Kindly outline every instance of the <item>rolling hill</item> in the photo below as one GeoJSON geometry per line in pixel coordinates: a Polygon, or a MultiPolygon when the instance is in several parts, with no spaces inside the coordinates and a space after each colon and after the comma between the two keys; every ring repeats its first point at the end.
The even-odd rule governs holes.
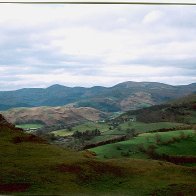
{"type": "Polygon", "coordinates": [[[147,123],[164,122],[177,122],[189,124],[196,124],[196,94],[191,94],[193,95],[189,95],[182,98],[171,101],[166,104],[158,105],[133,111],[129,111],[123,114],[116,119],[114,120],[123,121],[131,117],[131,116],[135,116],[137,120],[138,121],[147,123]]]}
{"type": "Polygon", "coordinates": [[[106,112],[127,111],[131,109],[136,109],[154,105],[167,102],[167,101],[188,95],[189,94],[196,92],[196,83],[188,85],[174,86],[160,83],[152,82],[133,82],[130,81],[118,84],[112,87],[107,87],[95,86],[90,88],[78,87],[73,87],[73,88],[60,85],[54,85],[47,88],[26,88],[13,91],[0,91],[0,110],[6,110],[11,108],[20,107],[28,107],[51,106],[60,106],[70,104],[74,105],[76,107],[92,107],[106,112]]]}
{"type": "Polygon", "coordinates": [[[2,113],[8,121],[14,124],[18,124],[37,123],[42,124],[48,126],[61,124],[59,125],[70,125],[78,123],[80,123],[88,121],[97,121],[101,119],[106,116],[106,114],[100,111],[93,108],[85,107],[76,108],[72,107],[58,106],[60,107],[43,107],[23,108],[19,108],[11,109],[2,113]]]}

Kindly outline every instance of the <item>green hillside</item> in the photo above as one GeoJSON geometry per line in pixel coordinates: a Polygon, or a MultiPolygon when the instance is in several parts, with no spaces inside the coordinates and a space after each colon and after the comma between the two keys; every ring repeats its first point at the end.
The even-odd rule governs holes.
{"type": "Polygon", "coordinates": [[[129,140],[101,146],[90,149],[91,151],[96,153],[97,157],[103,159],[120,158],[120,159],[124,157],[135,158],[147,159],[151,158],[148,153],[148,150],[152,150],[149,148],[154,148],[155,152],[161,155],[162,154],[182,156],[194,156],[195,158],[195,164],[193,165],[196,165],[196,134],[195,130],[179,130],[175,131],[162,132],[152,133],[144,133],[137,136],[129,140]]]}
{"type": "Polygon", "coordinates": [[[27,195],[31,194],[36,195],[76,195],[80,194],[87,195],[139,195],[151,195],[159,193],[159,195],[177,195],[179,192],[186,195],[194,195],[195,191],[195,176],[192,168],[184,167],[164,162],[147,160],[125,159],[99,160],[88,151],[80,152],[75,152],[67,149],[63,149],[56,146],[47,144],[47,142],[38,137],[25,133],[9,124],[0,115],[0,162],[1,166],[0,185],[0,194],[23,195],[27,195]]]}

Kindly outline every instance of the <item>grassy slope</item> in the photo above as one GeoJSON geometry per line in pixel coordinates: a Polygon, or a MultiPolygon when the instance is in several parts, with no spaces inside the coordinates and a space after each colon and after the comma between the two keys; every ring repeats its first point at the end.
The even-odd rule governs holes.
{"type": "Polygon", "coordinates": [[[17,132],[4,127],[5,128],[0,127],[0,163],[1,167],[0,184],[0,193],[6,194],[10,193],[2,190],[5,184],[11,186],[15,183],[16,187],[20,183],[29,183],[29,189],[19,195],[36,194],[75,194],[79,194],[78,193],[87,195],[108,193],[110,195],[145,195],[157,192],[158,191],[162,191],[164,196],[165,190],[169,191],[170,195],[176,194],[173,189],[169,188],[175,184],[181,192],[194,194],[194,177],[193,169],[157,161],[145,160],[133,160],[127,159],[117,160],[101,161],[93,158],[91,154],[87,152],[75,152],[59,148],[59,147],[42,143],[24,142],[16,144],[12,142],[14,137],[26,137],[27,135],[21,132],[17,132]]]}
{"type": "MultiPolygon", "coordinates": [[[[142,145],[146,148],[150,145],[155,144],[156,146],[156,135],[159,134],[161,138],[161,141],[166,141],[170,139],[174,136],[179,136],[181,132],[185,132],[184,133],[189,135],[194,136],[193,140],[196,140],[195,139],[194,130],[187,130],[181,131],[182,130],[178,131],[163,132],[157,133],[144,133],[132,139],[112,144],[110,144],[90,149],[97,154],[97,157],[102,158],[122,158],[124,153],[128,153],[127,157],[138,158],[142,158],[144,159],[149,158],[145,154],[139,151],[138,146],[142,145]]],[[[194,150],[196,147],[196,143],[192,142],[192,140],[188,142],[187,141],[182,141],[176,144],[171,144],[171,145],[158,147],[158,153],[160,147],[160,152],[163,153],[173,154],[173,149],[172,145],[176,146],[175,152],[178,154],[178,150],[180,150],[180,155],[196,155],[194,150]],[[181,150],[181,147],[183,147],[187,144],[186,149],[183,154],[183,150],[181,150]]]]}

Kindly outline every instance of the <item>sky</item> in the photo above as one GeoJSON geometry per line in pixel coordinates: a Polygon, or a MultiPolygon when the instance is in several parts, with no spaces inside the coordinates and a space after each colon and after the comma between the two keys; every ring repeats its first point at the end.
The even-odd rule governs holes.
{"type": "Polygon", "coordinates": [[[145,81],[160,82],[175,85],[188,84],[196,82],[196,9],[192,6],[155,6],[133,5],[44,5],[0,4],[0,91],[24,88],[39,87],[44,88],[54,84],[59,84],[72,87],[77,86],[91,87],[92,86],[112,86],[118,83],[126,81],[145,81]]]}

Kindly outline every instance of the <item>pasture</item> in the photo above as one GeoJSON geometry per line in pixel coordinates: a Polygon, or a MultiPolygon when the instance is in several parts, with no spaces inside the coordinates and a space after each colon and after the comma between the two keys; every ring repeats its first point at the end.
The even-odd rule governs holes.
{"type": "Polygon", "coordinates": [[[76,131],[85,132],[87,130],[91,130],[98,129],[102,132],[104,132],[108,130],[110,126],[105,123],[88,122],[85,123],[83,123],[79,125],[74,126],[68,129],[64,129],[53,131],[52,134],[53,132],[55,136],[67,136],[71,135],[76,131]]]}
{"type": "Polygon", "coordinates": [[[104,159],[107,158],[120,158],[125,157],[138,158],[147,159],[148,157],[145,153],[141,152],[140,149],[141,147],[147,149],[150,145],[154,145],[157,147],[156,151],[160,153],[166,153],[170,154],[171,153],[178,154],[178,151],[180,151],[180,155],[195,155],[195,153],[194,149],[196,149],[195,137],[195,130],[179,130],[175,131],[164,132],[152,133],[143,133],[129,140],[101,146],[90,149],[91,151],[96,153],[98,158],[104,159]],[[186,136],[190,136],[190,138],[182,140],[178,142],[174,142],[174,144],[164,145],[159,145],[158,140],[160,140],[160,142],[166,142],[170,140],[174,137],[180,137],[182,133],[186,136]],[[182,150],[181,147],[185,146],[186,144],[186,149],[182,150]],[[175,150],[174,150],[172,145],[176,146],[175,150]]]}

